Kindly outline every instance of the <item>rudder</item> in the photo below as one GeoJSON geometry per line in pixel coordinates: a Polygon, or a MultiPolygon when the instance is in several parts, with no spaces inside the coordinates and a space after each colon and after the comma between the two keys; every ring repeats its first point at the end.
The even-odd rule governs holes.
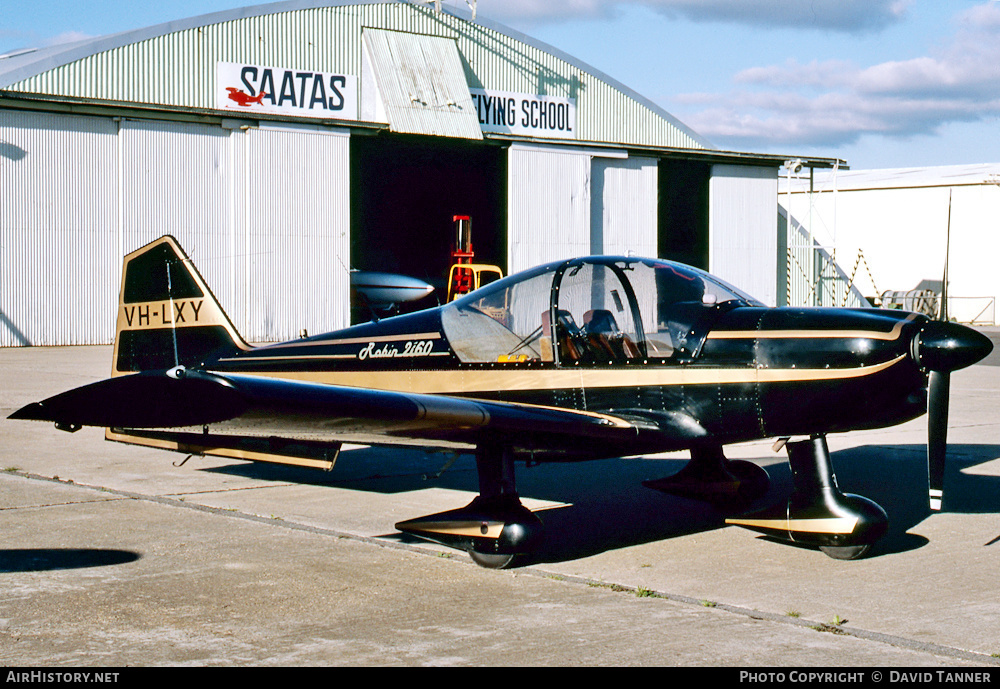
{"type": "Polygon", "coordinates": [[[167,235],[127,255],[124,259],[116,329],[112,375],[171,368],[178,365],[192,366],[250,348],[238,333],[188,256],[174,237],[167,235]]]}

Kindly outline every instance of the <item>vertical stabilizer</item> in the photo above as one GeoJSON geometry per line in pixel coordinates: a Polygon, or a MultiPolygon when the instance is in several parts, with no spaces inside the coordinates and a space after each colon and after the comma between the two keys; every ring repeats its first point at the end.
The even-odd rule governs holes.
{"type": "Polygon", "coordinates": [[[239,335],[190,259],[172,236],[165,236],[125,256],[117,320],[112,375],[118,375],[142,371],[168,369],[178,365],[192,366],[250,348],[239,335]]]}

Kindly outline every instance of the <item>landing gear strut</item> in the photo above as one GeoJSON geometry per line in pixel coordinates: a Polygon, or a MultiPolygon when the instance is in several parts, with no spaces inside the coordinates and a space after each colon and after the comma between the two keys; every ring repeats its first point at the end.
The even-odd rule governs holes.
{"type": "Polygon", "coordinates": [[[520,502],[515,486],[513,453],[510,448],[487,444],[477,448],[476,459],[479,481],[480,495],[465,507],[422,517],[396,524],[398,530],[445,545],[467,551],[472,559],[481,566],[493,569],[509,568],[521,557],[529,554],[537,548],[543,536],[543,528],[539,519],[520,502]]]}
{"type": "Polygon", "coordinates": [[[816,546],[830,557],[837,559],[856,559],[866,554],[871,547],[886,531],[888,520],[886,513],[878,504],[864,497],[842,493],[837,484],[825,436],[817,435],[808,440],[786,444],[793,481],[793,491],[787,503],[764,511],[725,520],[730,523],[788,541],[816,546]]]}

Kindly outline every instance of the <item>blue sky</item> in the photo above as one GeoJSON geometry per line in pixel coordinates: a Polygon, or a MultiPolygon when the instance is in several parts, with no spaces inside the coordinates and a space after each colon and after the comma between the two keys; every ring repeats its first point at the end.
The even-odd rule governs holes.
{"type": "MultiPolygon", "coordinates": [[[[844,158],[855,169],[1000,162],[1000,4],[993,0],[528,0],[479,0],[478,13],[524,32],[583,60],[651,99],[721,149],[844,158]]],[[[18,48],[112,33],[254,3],[234,0],[177,0],[171,3],[137,3],[120,0],[0,0],[0,54],[18,48]]],[[[465,0],[442,0],[445,7],[466,7],[465,0]]]]}

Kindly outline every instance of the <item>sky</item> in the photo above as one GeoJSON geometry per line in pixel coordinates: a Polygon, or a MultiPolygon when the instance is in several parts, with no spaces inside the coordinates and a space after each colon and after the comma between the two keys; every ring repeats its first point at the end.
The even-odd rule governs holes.
{"type": "MultiPolygon", "coordinates": [[[[651,100],[722,150],[844,159],[853,170],[990,163],[1000,162],[1000,0],[598,0],[478,0],[477,15],[495,20],[577,57],[651,100]]],[[[249,0],[176,0],[170,3],[137,3],[124,0],[0,0],[0,55],[12,50],[104,35],[252,4],[249,0]]],[[[444,6],[467,9],[466,0],[441,0],[444,6]]]]}

